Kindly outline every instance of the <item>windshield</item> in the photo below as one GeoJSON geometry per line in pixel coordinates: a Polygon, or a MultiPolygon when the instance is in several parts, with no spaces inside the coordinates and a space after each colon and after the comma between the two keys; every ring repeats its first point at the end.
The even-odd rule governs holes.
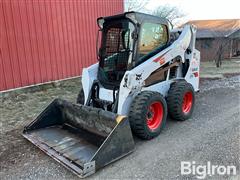
{"type": "Polygon", "coordinates": [[[127,20],[127,19],[124,19],[116,21],[116,20],[112,22],[104,23],[104,25],[102,33],[102,40],[101,47],[99,51],[100,63],[99,69],[99,73],[98,73],[100,81],[107,83],[119,83],[128,67],[130,53],[132,52],[133,41],[131,37],[131,35],[134,30],[134,25],[127,20]]]}
{"type": "Polygon", "coordinates": [[[167,46],[168,38],[168,32],[167,27],[168,26],[155,23],[144,23],[142,26],[140,35],[138,51],[138,59],[136,64],[138,65],[139,64],[150,58],[159,52],[167,46]]]}
{"type": "Polygon", "coordinates": [[[148,54],[153,51],[157,48],[164,46],[167,42],[168,40],[167,33],[167,29],[165,25],[158,24],[154,23],[144,23],[142,26],[140,37],[139,50],[139,57],[141,57],[148,54]]]}

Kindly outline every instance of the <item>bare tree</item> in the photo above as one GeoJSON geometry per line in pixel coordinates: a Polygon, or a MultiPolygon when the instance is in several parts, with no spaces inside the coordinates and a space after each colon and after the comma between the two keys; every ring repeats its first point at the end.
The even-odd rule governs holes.
{"type": "Polygon", "coordinates": [[[177,24],[173,21],[175,21],[179,19],[184,17],[186,15],[180,11],[178,7],[174,6],[166,5],[160,6],[151,11],[152,10],[146,10],[145,7],[149,2],[151,0],[125,0],[125,11],[136,11],[147,12],[151,14],[156,16],[165,18],[169,20],[172,24],[177,24]]]}
{"type": "Polygon", "coordinates": [[[217,68],[221,67],[222,63],[222,61],[224,58],[224,54],[226,49],[228,49],[230,44],[231,44],[231,39],[230,39],[226,37],[226,32],[223,31],[225,30],[212,30],[213,35],[215,38],[215,44],[216,42],[215,47],[216,49],[215,54],[216,52],[214,60],[217,68]]]}
{"type": "Polygon", "coordinates": [[[224,56],[225,50],[229,48],[230,42],[231,40],[227,38],[223,37],[218,37],[216,41],[217,47],[216,45],[217,50],[216,48],[216,54],[214,60],[217,68],[221,67],[222,63],[222,61],[224,58],[224,56]]]}
{"type": "Polygon", "coordinates": [[[184,17],[185,15],[184,13],[180,12],[179,8],[175,6],[165,5],[166,6],[161,6],[157,7],[155,11],[153,11],[153,15],[168,19],[172,24],[176,24],[175,23],[174,21],[179,20],[179,19],[184,17]]]}
{"type": "Polygon", "coordinates": [[[150,1],[148,0],[125,0],[125,10],[128,11],[142,11],[148,3],[150,1]]]}

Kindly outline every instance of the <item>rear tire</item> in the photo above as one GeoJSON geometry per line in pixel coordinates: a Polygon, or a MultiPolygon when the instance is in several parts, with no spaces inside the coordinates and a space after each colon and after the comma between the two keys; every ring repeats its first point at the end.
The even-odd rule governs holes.
{"type": "Polygon", "coordinates": [[[77,102],[76,100],[77,104],[82,104],[83,106],[85,101],[84,92],[82,88],[81,87],[79,93],[77,97],[77,102]]]}
{"type": "Polygon", "coordinates": [[[139,137],[142,139],[151,139],[159,135],[161,131],[164,127],[166,123],[167,113],[167,106],[166,102],[164,98],[160,93],[149,91],[143,91],[134,98],[130,107],[129,115],[129,119],[132,131],[139,137]]]}
{"type": "Polygon", "coordinates": [[[185,81],[178,81],[173,83],[172,83],[170,88],[168,94],[167,98],[168,112],[171,117],[176,120],[182,121],[186,120],[190,118],[193,112],[194,107],[195,103],[195,93],[193,88],[191,84],[190,84],[185,81]]]}

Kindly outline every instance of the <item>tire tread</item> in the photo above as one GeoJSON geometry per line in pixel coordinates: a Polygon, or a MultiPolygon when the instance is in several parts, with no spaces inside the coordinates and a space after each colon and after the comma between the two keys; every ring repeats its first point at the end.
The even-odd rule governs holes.
{"type": "MultiPolygon", "coordinates": [[[[164,98],[160,93],[151,91],[143,91],[135,97],[130,107],[129,116],[130,123],[132,131],[139,137],[143,139],[151,139],[159,134],[158,132],[156,135],[152,135],[147,132],[146,133],[146,128],[144,124],[145,123],[144,120],[143,116],[145,116],[146,110],[146,101],[147,101],[152,98],[159,98],[159,97],[164,100],[163,105],[165,102],[165,109],[167,108],[166,103],[164,98]]],[[[164,118],[166,119],[166,115],[167,111],[164,111],[165,115],[164,116],[162,124],[165,124],[165,122],[164,118]]]]}
{"type": "Polygon", "coordinates": [[[182,109],[182,102],[183,96],[186,90],[188,90],[192,91],[193,95],[193,97],[195,100],[194,91],[192,85],[188,83],[185,81],[179,81],[172,83],[168,93],[167,99],[168,109],[169,114],[172,118],[176,120],[183,121],[187,119],[191,116],[194,106],[194,102],[196,102],[193,99],[193,103],[191,111],[187,116],[183,114],[182,109]]]}

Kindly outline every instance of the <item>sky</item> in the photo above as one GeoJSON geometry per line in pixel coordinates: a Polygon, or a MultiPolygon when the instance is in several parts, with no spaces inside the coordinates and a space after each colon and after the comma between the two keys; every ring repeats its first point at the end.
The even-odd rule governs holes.
{"type": "Polygon", "coordinates": [[[190,20],[211,19],[240,19],[240,0],[149,0],[149,3],[144,7],[148,10],[152,10],[156,8],[156,7],[160,5],[164,5],[177,6],[180,10],[182,12],[186,15],[184,19],[186,21],[190,20]]]}

